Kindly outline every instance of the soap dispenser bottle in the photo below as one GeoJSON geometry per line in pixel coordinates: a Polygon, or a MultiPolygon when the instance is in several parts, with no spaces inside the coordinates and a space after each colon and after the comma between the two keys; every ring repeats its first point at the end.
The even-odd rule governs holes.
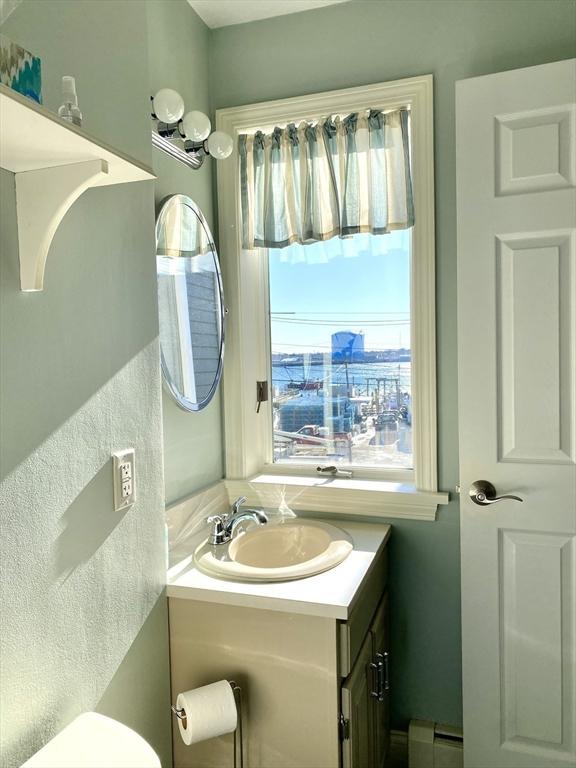
{"type": "Polygon", "coordinates": [[[75,78],[71,76],[63,76],[62,81],[62,92],[63,102],[58,111],[59,117],[78,126],[82,125],[82,114],[78,106],[75,82],[75,78]]]}

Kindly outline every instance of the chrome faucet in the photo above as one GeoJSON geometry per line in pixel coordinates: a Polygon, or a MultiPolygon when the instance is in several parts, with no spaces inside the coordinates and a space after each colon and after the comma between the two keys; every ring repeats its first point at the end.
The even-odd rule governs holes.
{"type": "Polygon", "coordinates": [[[249,509],[242,511],[240,509],[241,505],[247,501],[246,497],[241,497],[233,501],[231,513],[216,515],[207,518],[207,522],[213,526],[208,542],[212,545],[224,544],[232,540],[240,523],[246,520],[251,520],[260,525],[266,524],[268,520],[267,516],[262,512],[257,510],[249,509]]]}

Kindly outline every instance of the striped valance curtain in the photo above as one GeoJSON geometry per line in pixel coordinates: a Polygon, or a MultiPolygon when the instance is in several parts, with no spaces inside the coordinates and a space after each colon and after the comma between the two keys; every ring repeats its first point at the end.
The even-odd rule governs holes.
{"type": "Polygon", "coordinates": [[[411,227],[414,219],[409,147],[410,113],[407,108],[385,113],[375,110],[351,114],[344,118],[334,117],[315,123],[290,124],[266,134],[239,135],[239,151],[243,248],[250,249],[258,247],[281,248],[297,243],[305,244],[360,233],[380,234],[411,227]]]}

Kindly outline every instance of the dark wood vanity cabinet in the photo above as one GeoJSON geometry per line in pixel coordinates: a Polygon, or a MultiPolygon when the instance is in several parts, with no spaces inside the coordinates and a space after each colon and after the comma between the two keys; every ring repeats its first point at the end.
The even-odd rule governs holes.
{"type": "Polygon", "coordinates": [[[381,768],[385,766],[390,744],[389,713],[390,705],[389,664],[388,598],[386,594],[380,604],[351,672],[342,684],[341,695],[342,714],[341,723],[342,763],[343,768],[381,768]]]}
{"type": "Polygon", "coordinates": [[[383,768],[386,764],[390,743],[390,728],[389,724],[390,698],[389,600],[386,587],[387,579],[387,554],[385,549],[377,559],[348,621],[341,624],[340,630],[341,660],[341,673],[344,678],[341,687],[341,723],[340,728],[342,768],[383,768]]]}

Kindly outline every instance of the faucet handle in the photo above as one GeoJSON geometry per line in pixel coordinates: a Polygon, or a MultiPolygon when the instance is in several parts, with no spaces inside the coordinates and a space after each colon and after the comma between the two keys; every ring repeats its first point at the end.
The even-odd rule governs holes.
{"type": "Polygon", "coordinates": [[[213,527],[208,540],[210,544],[216,544],[220,543],[224,540],[225,532],[225,526],[227,515],[221,514],[206,517],[206,522],[211,525],[213,525],[213,527]]]}

